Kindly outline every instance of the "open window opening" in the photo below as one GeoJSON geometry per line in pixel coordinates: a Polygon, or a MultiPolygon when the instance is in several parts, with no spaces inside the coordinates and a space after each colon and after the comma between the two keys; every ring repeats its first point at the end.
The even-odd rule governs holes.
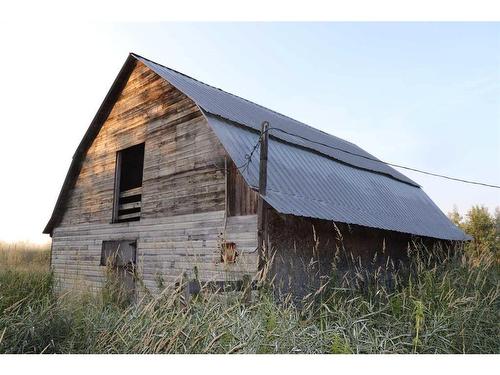
{"type": "Polygon", "coordinates": [[[233,161],[228,158],[227,167],[227,216],[235,216],[252,215],[257,213],[257,208],[258,196],[256,192],[251,189],[246,182],[233,161]]]}
{"type": "Polygon", "coordinates": [[[113,222],[119,222],[136,221],[140,220],[141,211],[142,185],[144,162],[144,142],[117,152],[115,178],[114,206],[113,215],[113,222]]]}

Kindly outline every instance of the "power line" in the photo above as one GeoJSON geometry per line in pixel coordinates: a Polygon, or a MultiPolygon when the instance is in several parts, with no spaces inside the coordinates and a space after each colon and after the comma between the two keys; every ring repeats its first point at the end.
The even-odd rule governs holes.
{"type": "Polygon", "coordinates": [[[269,132],[269,131],[273,128],[269,127],[263,132],[261,132],[259,138],[249,154],[245,154],[245,157],[246,161],[241,166],[237,166],[235,167],[243,173],[248,169],[253,155],[259,146],[265,133],[269,132]]]}
{"type": "MultiPolygon", "coordinates": [[[[265,131],[275,130],[311,143],[316,144],[351,155],[369,160],[375,162],[419,173],[464,183],[499,189],[500,189],[500,186],[486,183],[448,176],[427,171],[398,164],[387,162],[364,155],[363,155],[337,147],[325,143],[312,140],[300,135],[298,135],[280,128],[274,127],[270,127],[265,131]]],[[[247,170],[253,155],[260,144],[264,133],[262,133],[250,153],[245,155],[246,162],[241,166],[237,168],[243,171],[247,170]]]]}

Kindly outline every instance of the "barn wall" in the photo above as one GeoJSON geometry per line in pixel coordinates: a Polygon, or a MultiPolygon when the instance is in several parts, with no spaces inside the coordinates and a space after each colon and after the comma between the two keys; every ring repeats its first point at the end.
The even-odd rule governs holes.
{"type": "Polygon", "coordinates": [[[228,279],[241,278],[242,274],[255,272],[257,266],[256,241],[256,215],[228,217],[226,228],[226,239],[236,242],[240,257],[235,265],[221,265],[217,241],[224,229],[225,191],[224,161],[225,153],[220,143],[193,102],[142,64],[138,63],[105,123],[88,151],[75,186],[71,191],[61,223],[53,230],[52,265],[62,288],[83,284],[100,287],[104,279],[104,268],[99,265],[102,240],[136,239],[139,270],[147,287],[154,289],[160,277],[166,282],[173,281],[185,270],[192,270],[196,264],[202,279],[228,279]],[[139,222],[111,223],[112,218],[116,151],[145,142],[145,152],[141,217],[139,222]]]}
{"type": "Polygon", "coordinates": [[[236,242],[240,253],[235,264],[226,265],[220,262],[220,254],[217,246],[218,236],[223,230],[223,211],[214,211],[205,213],[171,216],[155,219],[145,219],[138,222],[111,224],[107,223],[58,227],[54,231],[52,263],[56,277],[59,281],[59,286],[63,289],[94,287],[101,287],[105,279],[105,267],[100,265],[102,241],[113,240],[137,240],[137,261],[139,274],[147,289],[156,292],[160,280],[165,283],[174,283],[184,270],[194,277],[193,270],[196,265],[201,280],[240,280],[245,273],[253,274],[256,269],[257,259],[254,251],[256,244],[256,234],[248,229],[256,226],[256,216],[244,216],[228,218],[227,229],[227,239],[236,242]]]}
{"type": "Polygon", "coordinates": [[[274,256],[270,271],[270,276],[275,278],[275,285],[278,292],[285,293],[292,291],[296,297],[301,297],[320,286],[320,276],[337,276],[352,268],[352,259],[366,267],[384,263],[388,256],[395,261],[406,261],[408,244],[412,237],[405,234],[315,219],[297,217],[289,215],[282,215],[271,209],[269,213],[269,237],[271,252],[274,256]],[[377,253],[377,261],[372,263],[377,253]],[[331,266],[335,263],[336,270],[331,266]]]}
{"type": "Polygon", "coordinates": [[[228,214],[231,216],[252,215],[257,213],[258,198],[258,194],[248,186],[240,172],[239,168],[235,165],[233,161],[228,158],[227,168],[228,170],[227,186],[228,202],[228,214]]]}

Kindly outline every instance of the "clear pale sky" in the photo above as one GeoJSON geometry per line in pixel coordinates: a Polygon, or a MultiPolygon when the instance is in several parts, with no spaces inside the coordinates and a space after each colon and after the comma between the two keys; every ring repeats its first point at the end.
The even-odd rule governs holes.
{"type": "MultiPolygon", "coordinates": [[[[264,24],[190,23],[70,24],[0,23],[0,31],[3,35],[0,62],[2,74],[1,95],[0,159],[2,211],[0,218],[0,240],[46,241],[48,236],[40,234],[50,215],[75,150],[128,53],[132,51],[223,89],[241,96],[359,145],[383,160],[462,178],[500,184],[500,24],[468,23],[271,23],[264,24]]],[[[406,175],[418,182],[446,214],[455,204],[463,214],[472,204],[483,204],[492,210],[500,204],[500,190],[477,187],[403,171],[406,175]]]]}

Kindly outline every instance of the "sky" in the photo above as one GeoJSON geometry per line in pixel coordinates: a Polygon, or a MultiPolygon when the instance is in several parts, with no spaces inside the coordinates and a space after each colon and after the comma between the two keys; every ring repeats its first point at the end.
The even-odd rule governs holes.
{"type": "MultiPolygon", "coordinates": [[[[486,23],[143,23],[20,22],[0,23],[0,35],[4,35],[0,52],[1,90],[0,160],[2,211],[0,218],[0,240],[48,241],[49,237],[41,233],[50,216],[74,152],[129,52],[134,52],[208,83],[272,109],[327,132],[355,143],[382,160],[451,176],[500,185],[500,24],[486,23]]],[[[493,211],[500,203],[500,190],[458,183],[402,170],[404,174],[421,184],[425,191],[446,214],[456,206],[462,214],[473,204],[483,204],[493,211]]]]}

